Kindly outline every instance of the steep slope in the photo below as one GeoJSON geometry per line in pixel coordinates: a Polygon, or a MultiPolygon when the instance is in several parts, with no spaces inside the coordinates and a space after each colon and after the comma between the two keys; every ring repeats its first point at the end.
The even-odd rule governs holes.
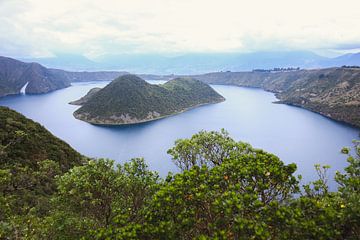
{"type": "Polygon", "coordinates": [[[224,101],[223,97],[217,93],[209,86],[197,80],[186,78],[175,79],[161,85],[153,85],[134,75],[126,75],[116,79],[104,88],[96,93],[84,103],[82,107],[75,111],[74,116],[79,119],[95,124],[129,124],[150,121],[181,112],[200,105],[224,101]]]}
{"type": "Polygon", "coordinates": [[[18,164],[23,165],[27,165],[31,167],[36,167],[39,162],[49,159],[58,162],[61,169],[65,171],[75,165],[79,165],[82,159],[81,155],[71,148],[68,144],[54,136],[41,125],[6,107],[0,107],[0,145],[2,145],[0,159],[1,166],[9,166],[18,164]]]}
{"type": "Polygon", "coordinates": [[[351,69],[337,68],[335,69],[325,69],[318,71],[311,72],[310,74],[292,83],[290,87],[281,92],[277,93],[276,96],[280,99],[280,103],[285,103],[302,107],[322,114],[328,117],[360,127],[360,69],[351,69]]]}
{"type": "Polygon", "coordinates": [[[54,136],[41,125],[6,107],[0,107],[0,187],[1,191],[0,202],[0,222],[7,218],[8,213],[10,216],[19,215],[27,215],[30,210],[39,214],[46,213],[49,206],[49,197],[56,191],[55,176],[64,173],[74,166],[83,164],[83,157],[66,143],[54,136]]]}
{"type": "Polygon", "coordinates": [[[0,55],[0,97],[12,94],[16,94],[20,92],[20,90],[25,84],[26,79],[22,79],[22,76],[24,72],[27,68],[27,64],[10,58],[1,57],[0,55]]]}
{"type": "Polygon", "coordinates": [[[52,71],[36,63],[26,63],[13,59],[0,56],[0,97],[13,94],[18,94],[23,86],[28,83],[25,92],[31,94],[45,93],[70,86],[70,82],[69,82],[67,77],[52,71]]]}
{"type": "Polygon", "coordinates": [[[280,103],[284,103],[299,106],[319,113],[333,119],[351,124],[360,128],[360,68],[329,68],[327,69],[304,70],[284,72],[219,72],[193,76],[193,77],[209,84],[226,84],[249,87],[256,87],[276,93],[280,103]]]}

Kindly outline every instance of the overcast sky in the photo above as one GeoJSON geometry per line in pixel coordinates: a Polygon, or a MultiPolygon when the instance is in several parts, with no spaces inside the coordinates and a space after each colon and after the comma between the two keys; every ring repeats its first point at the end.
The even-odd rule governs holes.
{"type": "Polygon", "coordinates": [[[58,53],[71,53],[84,55],[93,58],[106,54],[139,53],[148,53],[177,54],[193,52],[239,52],[281,50],[314,50],[321,53],[330,53],[334,51],[350,52],[360,50],[360,0],[251,0],[247,1],[235,0],[73,0],[51,1],[47,0],[0,0],[0,55],[19,57],[41,57],[52,56],[58,53]]]}

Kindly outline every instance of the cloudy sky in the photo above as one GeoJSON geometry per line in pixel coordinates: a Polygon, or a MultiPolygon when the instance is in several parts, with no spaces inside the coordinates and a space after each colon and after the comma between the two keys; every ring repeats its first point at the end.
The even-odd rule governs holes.
{"type": "Polygon", "coordinates": [[[108,54],[143,53],[179,54],[193,52],[242,52],[280,50],[313,50],[319,53],[349,52],[360,51],[360,0],[268,0],[151,0],[64,0],[60,1],[40,0],[0,0],[0,55],[16,57],[41,57],[52,56],[58,53],[71,53],[84,55],[93,58],[108,54]]]}

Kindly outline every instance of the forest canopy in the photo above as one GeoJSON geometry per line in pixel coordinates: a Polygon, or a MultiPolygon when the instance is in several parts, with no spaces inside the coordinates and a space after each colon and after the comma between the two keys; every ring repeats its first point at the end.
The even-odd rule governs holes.
{"type": "Polygon", "coordinates": [[[144,159],[137,158],[123,164],[118,164],[108,159],[89,159],[81,156],[60,140],[52,137],[43,127],[4,107],[0,124],[7,124],[7,128],[1,128],[0,175],[0,239],[221,239],[360,239],[359,221],[360,217],[360,142],[354,142],[354,149],[344,148],[341,152],[347,157],[348,165],[342,173],[338,172],[335,179],[339,186],[337,191],[332,192],[328,189],[326,171],[328,166],[315,166],[320,179],[300,187],[299,178],[295,176],[296,164],[285,164],[275,155],[252,147],[250,144],[234,141],[225,130],[208,132],[202,131],[187,139],[179,139],[168,152],[179,170],[176,174],[170,173],[164,179],[148,168],[144,159]],[[31,144],[39,150],[46,149],[49,154],[45,156],[33,154],[31,144]],[[29,140],[35,137],[47,139],[41,146],[29,140]],[[41,132],[40,135],[33,132],[34,127],[41,132]]]}

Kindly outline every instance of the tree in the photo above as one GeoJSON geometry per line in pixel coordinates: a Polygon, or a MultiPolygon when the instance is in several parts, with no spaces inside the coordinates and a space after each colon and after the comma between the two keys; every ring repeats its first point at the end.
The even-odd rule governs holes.
{"type": "Polygon", "coordinates": [[[339,193],[341,197],[343,202],[341,203],[342,215],[344,226],[343,237],[349,239],[360,239],[360,178],[360,141],[354,141],[354,149],[355,155],[352,155],[349,148],[343,148],[342,153],[348,155],[347,161],[349,164],[345,169],[345,173],[337,172],[335,180],[340,184],[339,193]]]}
{"type": "Polygon", "coordinates": [[[184,170],[176,174],[171,173],[162,181],[157,173],[149,170],[143,159],[134,159],[122,165],[114,166],[114,161],[105,159],[91,160],[81,166],[76,166],[63,175],[61,163],[50,160],[35,161],[36,165],[13,164],[11,169],[7,168],[0,169],[0,239],[155,239],[342,239],[360,239],[360,142],[356,140],[354,150],[345,147],[342,151],[347,157],[348,165],[343,173],[336,173],[336,180],[339,184],[339,191],[331,192],[327,187],[327,166],[314,165],[320,179],[304,186],[304,192],[299,192],[298,179],[294,176],[296,164],[285,164],[276,156],[243,143],[234,141],[223,129],[221,132],[201,132],[188,139],[178,140],[173,148],[169,150],[178,166],[184,170]]]}
{"type": "Polygon", "coordinates": [[[182,165],[191,168],[173,176],[169,175],[164,185],[154,196],[147,213],[147,224],[146,232],[149,238],[190,239],[197,238],[201,236],[214,238],[233,239],[245,239],[253,237],[260,239],[267,239],[279,232],[281,228],[277,226],[276,216],[272,216],[272,209],[279,209],[280,204],[290,201],[292,194],[299,192],[298,181],[293,175],[296,169],[296,164],[286,165],[275,156],[260,150],[255,150],[249,145],[238,144],[224,133],[210,132],[201,132],[188,140],[178,140],[175,147],[170,150],[176,160],[180,160],[182,165]]]}
{"type": "Polygon", "coordinates": [[[220,164],[230,158],[244,154],[248,154],[253,151],[252,147],[246,143],[234,141],[223,128],[220,132],[214,131],[207,132],[203,131],[193,135],[190,139],[180,139],[175,142],[175,146],[167,151],[170,154],[176,166],[183,170],[188,170],[195,166],[207,165],[209,168],[220,164]]]}
{"type": "Polygon", "coordinates": [[[88,223],[88,230],[100,236],[110,235],[113,224],[120,227],[123,222],[127,224],[141,222],[143,219],[141,214],[144,207],[147,202],[158,188],[159,182],[159,177],[156,172],[149,171],[143,159],[134,159],[122,166],[120,165],[114,166],[114,161],[103,159],[91,160],[87,165],[75,167],[58,179],[58,196],[56,200],[59,207],[59,211],[64,211],[72,216],[76,215],[81,221],[86,220],[88,223]]]}

